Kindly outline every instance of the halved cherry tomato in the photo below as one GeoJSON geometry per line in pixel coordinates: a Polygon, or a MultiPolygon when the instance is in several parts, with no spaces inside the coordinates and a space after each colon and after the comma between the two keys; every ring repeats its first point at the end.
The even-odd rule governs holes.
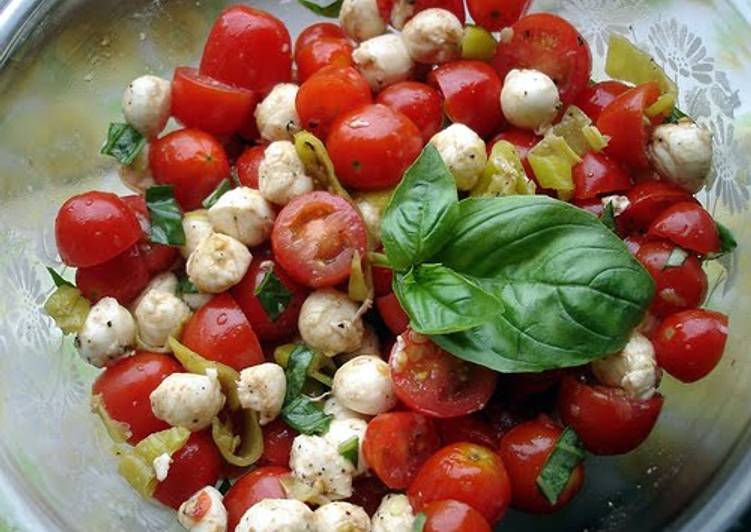
{"type": "Polygon", "coordinates": [[[223,463],[222,457],[213,441],[209,431],[193,432],[185,445],[172,455],[172,461],[166,478],[157,484],[154,494],[154,499],[177,510],[181,504],[203,487],[215,485],[218,481],[223,463]]]}
{"type": "Polygon", "coordinates": [[[497,373],[478,365],[461,360],[440,348],[427,337],[408,329],[397,341],[389,359],[395,392],[400,401],[413,410],[432,416],[442,418],[462,416],[482,409],[494,391],[497,378],[497,373]]]}
{"type": "Polygon", "coordinates": [[[62,260],[66,265],[76,267],[89,267],[104,263],[124,252],[139,240],[142,234],[142,230],[136,217],[121,198],[111,193],[92,191],[69,198],[59,210],[55,222],[55,233],[57,248],[62,260]]]}
{"type": "Polygon", "coordinates": [[[442,98],[438,92],[426,84],[412,81],[405,81],[388,86],[377,95],[376,102],[387,106],[394,110],[402,113],[410,119],[418,128],[421,132],[424,142],[427,143],[441,128],[443,120],[442,98]]]}
{"type": "Polygon", "coordinates": [[[594,122],[597,122],[602,110],[614,100],[618,96],[630,89],[629,86],[618,81],[609,80],[592,84],[586,87],[580,94],[574,103],[578,107],[594,122]]]}
{"type": "Polygon", "coordinates": [[[181,342],[187,347],[207,359],[217,361],[240,371],[247,367],[262,363],[264,359],[263,353],[256,335],[242,310],[229,293],[223,293],[214,297],[197,311],[184,326],[181,342]]]}
{"type": "Polygon", "coordinates": [[[250,507],[264,499],[287,499],[286,493],[280,482],[280,478],[287,475],[291,472],[286,468],[282,467],[269,466],[259,468],[247,473],[236,481],[224,496],[223,501],[228,517],[228,530],[234,530],[244,514],[250,507]]]}
{"type": "Polygon", "coordinates": [[[463,0],[415,0],[415,14],[430,8],[439,8],[447,10],[453,13],[463,25],[466,20],[466,15],[463,0]]]}
{"type": "Polygon", "coordinates": [[[139,295],[149,282],[150,278],[147,266],[140,254],[138,245],[134,245],[123,253],[104,263],[85,268],[79,268],[76,272],[76,285],[81,291],[84,296],[93,303],[104,297],[114,297],[121,305],[128,305],[139,295]]]}
{"type": "Polygon", "coordinates": [[[511,491],[508,476],[501,458],[493,451],[485,447],[469,443],[456,443],[442,448],[427,460],[410,486],[407,493],[411,503],[416,512],[421,511],[428,503],[438,500],[451,499],[466,503],[482,514],[490,524],[498,522],[507,511],[511,498],[511,491]]]}
{"type": "Polygon", "coordinates": [[[182,129],[171,133],[153,142],[150,147],[149,154],[150,166],[156,183],[174,185],[175,198],[184,210],[188,211],[200,208],[202,202],[231,171],[224,148],[212,135],[196,129],[182,129]]]}
{"type": "Polygon", "coordinates": [[[548,75],[556,84],[559,90],[561,101],[565,104],[571,104],[586,87],[591,77],[592,63],[591,53],[587,42],[569,22],[558,16],[550,13],[536,13],[522,17],[512,26],[513,36],[510,41],[500,43],[492,62],[502,81],[512,69],[524,68],[535,69],[548,75]]]}
{"type": "Polygon", "coordinates": [[[506,27],[512,26],[527,10],[532,0],[467,0],[467,7],[471,16],[477,24],[490,31],[499,31],[506,27]]]}
{"type": "Polygon", "coordinates": [[[344,184],[358,190],[377,190],[390,187],[398,183],[406,170],[418,157],[424,145],[420,131],[405,115],[380,104],[362,106],[342,115],[332,125],[326,144],[337,174],[344,184]]]}
{"type": "Polygon", "coordinates": [[[603,194],[625,191],[631,187],[631,178],[618,163],[603,154],[588,152],[582,158],[582,162],[573,167],[573,178],[575,187],[574,198],[579,200],[593,198],[603,194]]]}
{"type": "Polygon", "coordinates": [[[453,122],[464,124],[482,137],[487,137],[499,128],[503,121],[500,103],[500,95],[502,82],[493,68],[486,63],[479,61],[461,60],[444,64],[432,71],[428,77],[428,83],[440,90],[444,98],[444,110],[449,119],[453,122]]]}
{"type": "Polygon", "coordinates": [[[542,139],[531,131],[513,128],[501,132],[494,137],[487,145],[488,155],[492,150],[493,145],[500,140],[504,140],[514,145],[527,175],[527,177],[536,182],[536,177],[527,159],[528,152],[542,139]]]}
{"type": "Polygon", "coordinates": [[[315,23],[307,27],[300,33],[295,42],[295,52],[301,50],[310,44],[322,38],[338,38],[347,41],[348,39],[340,25],[329,22],[315,23]]]}
{"type": "Polygon", "coordinates": [[[647,233],[649,237],[664,238],[670,240],[685,249],[693,251],[701,255],[706,255],[710,253],[719,251],[721,246],[719,235],[716,224],[710,214],[698,203],[693,201],[678,203],[666,209],[653,221],[647,233]]]}
{"type": "Polygon", "coordinates": [[[266,146],[254,146],[246,149],[236,161],[236,167],[238,179],[241,185],[249,187],[254,189],[258,189],[258,175],[259,167],[264,157],[266,146]]]}
{"type": "Polygon", "coordinates": [[[544,372],[532,373],[500,374],[497,388],[500,395],[513,403],[521,403],[534,396],[538,396],[547,392],[556,387],[560,382],[564,373],[560,370],[549,370],[544,372]]]}
{"type": "Polygon", "coordinates": [[[276,84],[291,81],[292,52],[290,36],[284,23],[266,12],[244,5],[234,5],[225,9],[215,21],[205,45],[200,65],[200,73],[226,83],[252,90],[261,95],[266,95],[276,84]]]}
{"type": "Polygon", "coordinates": [[[144,196],[135,194],[126,196],[121,198],[135,214],[142,229],[143,233],[141,240],[136,244],[141,257],[146,265],[147,270],[151,274],[161,273],[171,268],[174,264],[179,253],[178,248],[165,245],[153,243],[148,240],[149,236],[151,223],[144,196]]]}
{"type": "Polygon", "coordinates": [[[386,295],[376,298],[376,307],[381,317],[393,334],[398,335],[403,333],[409,325],[410,320],[402,308],[398,300],[393,292],[386,295]]]}
{"type": "Polygon", "coordinates": [[[342,114],[372,102],[372,95],[370,87],[364,77],[354,68],[350,66],[343,67],[332,65],[321,69],[314,74],[301,85],[296,98],[296,108],[303,128],[313,133],[320,138],[325,140],[335,120],[342,114]]]}
{"type": "Polygon", "coordinates": [[[645,109],[654,103],[660,95],[660,90],[655,82],[649,82],[630,89],[618,96],[602,110],[596,124],[602,134],[610,137],[605,153],[615,159],[634,168],[642,170],[649,168],[649,161],[646,151],[647,144],[652,127],[646,119],[644,113],[645,109]]]}
{"type": "Polygon", "coordinates": [[[686,383],[694,382],[708,375],[718,364],[724,351],[728,333],[728,317],[722,313],[701,309],[682,311],[672,315],[661,323],[653,339],[658,365],[674,377],[686,383]]]}
{"type": "Polygon", "coordinates": [[[376,297],[384,296],[392,293],[393,270],[386,268],[374,266],[372,268],[374,291],[376,297]]]}
{"type": "Polygon", "coordinates": [[[425,532],[492,532],[487,520],[480,513],[470,506],[462,502],[454,500],[440,500],[429,503],[421,510],[426,516],[426,520],[422,529],[425,532]]]}
{"type": "Polygon", "coordinates": [[[465,416],[450,418],[438,419],[437,422],[441,436],[443,445],[447,445],[451,443],[466,442],[473,443],[495,449],[498,445],[498,440],[496,432],[484,418],[482,415],[475,414],[465,416]]]}
{"type": "Polygon", "coordinates": [[[352,56],[353,48],[347,40],[339,37],[322,37],[297,50],[296,48],[295,59],[298,69],[298,78],[301,83],[310,78],[313,74],[325,67],[331,65],[342,67],[353,66],[352,56]]]}
{"type": "Polygon", "coordinates": [[[618,221],[626,230],[646,230],[657,216],[669,207],[677,203],[689,201],[696,201],[688,192],[674,184],[658,181],[650,180],[635,184],[626,194],[629,201],[629,207],[618,217],[618,221]]]}
{"type": "Polygon", "coordinates": [[[581,463],[572,471],[567,484],[554,505],[542,494],[537,484],[537,480],[547,460],[554,450],[563,430],[545,416],[540,416],[538,419],[517,425],[502,438],[499,453],[507,470],[511,485],[512,499],[511,503],[514,508],[531,513],[545,514],[555,512],[570,502],[580,489],[584,480],[584,467],[581,463]]]}
{"type": "Polygon", "coordinates": [[[440,446],[440,437],[432,419],[413,412],[391,412],[378,415],[369,422],[363,444],[363,453],[372,470],[385,485],[392,489],[405,489],[410,485],[421,466],[440,446]]]}
{"type": "Polygon", "coordinates": [[[389,488],[376,476],[361,476],[353,479],[353,493],[349,500],[350,503],[363,507],[370,517],[376,512],[384,496],[390,492],[389,488]]]}
{"type": "Polygon", "coordinates": [[[263,427],[263,453],[260,459],[260,463],[269,466],[280,466],[287,467],[289,463],[292,444],[294,439],[298,433],[288,425],[280,418],[277,419],[263,427]]]}

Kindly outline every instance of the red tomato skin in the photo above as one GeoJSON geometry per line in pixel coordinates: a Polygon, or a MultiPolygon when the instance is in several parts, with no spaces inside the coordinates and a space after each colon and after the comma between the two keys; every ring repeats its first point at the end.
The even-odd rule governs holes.
{"type": "Polygon", "coordinates": [[[376,297],[386,296],[392,292],[393,273],[392,269],[374,266],[372,268],[374,291],[376,297]]]}
{"type": "Polygon", "coordinates": [[[467,7],[471,16],[477,24],[490,31],[499,31],[506,27],[511,26],[528,10],[531,0],[467,0],[467,7]]]}
{"type": "Polygon", "coordinates": [[[209,431],[193,432],[187,442],[182,448],[172,455],[172,460],[167,477],[157,484],[154,494],[154,498],[163,504],[177,510],[181,504],[203,487],[215,485],[219,479],[223,463],[222,457],[214,443],[209,431]]]}
{"type": "Polygon", "coordinates": [[[290,470],[284,467],[268,466],[258,468],[239,478],[226,493],[223,500],[228,516],[228,530],[234,530],[247,509],[264,499],[287,499],[286,493],[280,482],[280,478],[290,474],[290,470]]]}
{"type": "Polygon", "coordinates": [[[563,430],[544,416],[538,419],[517,425],[502,438],[499,453],[507,470],[511,486],[512,498],[511,506],[516,509],[537,514],[553,513],[569,503],[581,488],[584,480],[584,466],[580,463],[572,473],[568,483],[555,505],[551,504],[539,489],[536,482],[547,460],[552,453],[563,430]]]}
{"type": "Polygon", "coordinates": [[[76,285],[87,299],[93,303],[105,297],[114,297],[121,304],[126,306],[138,296],[148,284],[150,279],[149,272],[145,262],[141,256],[137,244],[121,254],[102,264],[86,268],[79,268],[76,272],[76,285]]]}
{"type": "Polygon", "coordinates": [[[307,80],[311,76],[326,66],[334,65],[340,67],[344,67],[353,66],[352,54],[353,48],[348,41],[339,37],[322,37],[317,40],[312,42],[300,49],[296,50],[295,59],[298,69],[298,79],[301,83],[307,80]]]}
{"type": "Polygon", "coordinates": [[[407,328],[410,322],[409,318],[402,308],[393,291],[387,295],[376,298],[376,307],[381,317],[391,332],[395,335],[402,334],[407,328]]]}
{"type": "Polygon", "coordinates": [[[104,263],[127,250],[141,237],[142,230],[136,217],[120,197],[110,193],[92,191],[71,197],[60,207],[55,222],[55,234],[58,251],[62,260],[66,265],[76,267],[89,267],[104,263]]]}
{"type": "Polygon", "coordinates": [[[348,39],[340,25],[329,22],[319,22],[306,27],[299,35],[296,40],[294,48],[296,53],[306,47],[310,44],[322,38],[338,38],[348,42],[348,39]]]}
{"type": "Polygon", "coordinates": [[[225,364],[239,371],[245,368],[264,362],[263,352],[255,333],[243,312],[229,293],[223,293],[213,297],[209,302],[196,311],[184,326],[181,341],[187,347],[205,358],[225,364]]]}
{"type": "Polygon", "coordinates": [[[696,201],[687,191],[671,183],[651,180],[635,184],[626,194],[629,201],[629,206],[618,218],[619,224],[623,225],[627,230],[646,230],[651,225],[655,218],[668,208],[677,203],[689,201],[696,201]]]}
{"type": "Polygon", "coordinates": [[[582,162],[573,167],[573,178],[575,187],[574,198],[578,200],[589,199],[605,194],[625,191],[631,187],[631,179],[627,172],[616,162],[603,154],[588,152],[582,158],[582,162]]]}
{"type": "Polygon", "coordinates": [[[236,167],[238,179],[241,185],[249,187],[257,190],[259,177],[258,173],[260,165],[264,157],[266,146],[254,146],[246,149],[236,161],[236,167]]]}
{"type": "Polygon", "coordinates": [[[341,116],[332,125],[326,144],[337,174],[344,185],[359,190],[378,190],[397,185],[407,168],[416,160],[423,148],[422,136],[417,127],[404,115],[380,104],[364,105],[341,116]]]}
{"type": "Polygon", "coordinates": [[[264,448],[263,453],[260,459],[260,463],[267,466],[272,466],[287,467],[289,463],[292,445],[294,438],[299,434],[281,419],[277,419],[263,427],[263,434],[264,448]]]}
{"type": "Polygon", "coordinates": [[[651,237],[668,239],[685,249],[704,255],[719,251],[721,246],[719,235],[716,224],[710,214],[700,205],[693,201],[675,204],[664,211],[652,222],[647,234],[651,237]]]}
{"type": "Polygon", "coordinates": [[[480,61],[466,60],[460,60],[444,64],[431,72],[428,77],[429,84],[440,90],[444,99],[444,111],[451,121],[464,124],[484,138],[490,135],[500,127],[503,122],[503,117],[500,104],[500,95],[502,82],[495,70],[488,64],[480,61]]]}
{"type": "Polygon", "coordinates": [[[588,451],[598,455],[614,455],[627,453],[643,443],[654,427],[661,411],[664,400],[662,396],[658,394],[647,400],[643,400],[626,396],[616,389],[602,386],[590,386],[568,375],[564,378],[558,399],[558,408],[562,421],[573,428],[588,451]]]}
{"type": "Polygon", "coordinates": [[[441,128],[443,121],[443,104],[441,94],[426,84],[412,81],[404,81],[387,87],[379,93],[376,99],[376,103],[385,105],[396,111],[401,112],[415,124],[421,132],[424,143],[428,142],[441,128]]]}
{"type": "Polygon", "coordinates": [[[173,185],[175,197],[182,208],[187,211],[201,208],[201,203],[216,187],[222,180],[230,175],[230,167],[224,148],[212,135],[196,129],[182,129],[168,134],[153,142],[149,151],[150,166],[156,182],[165,185],[173,185]]]}
{"type": "Polygon", "coordinates": [[[434,8],[439,8],[447,10],[453,13],[463,25],[466,20],[466,14],[463,0],[415,0],[415,13],[418,13],[427,9],[434,8]]]}
{"type": "Polygon", "coordinates": [[[496,135],[487,145],[488,154],[491,153],[493,145],[500,140],[504,140],[514,145],[519,156],[528,178],[536,182],[536,177],[527,158],[529,151],[542,139],[531,131],[514,128],[511,128],[496,135]]]}
{"type": "Polygon", "coordinates": [[[424,507],[422,511],[426,516],[426,520],[423,528],[423,532],[492,532],[487,520],[478,512],[470,506],[462,502],[451,500],[432,501],[424,507]]]}
{"type": "Polygon", "coordinates": [[[292,77],[292,60],[290,36],[284,23],[266,12],[243,5],[236,5],[226,8],[215,21],[205,45],[199,69],[200,73],[226,83],[254,91],[261,95],[267,94],[276,84],[290,81],[292,77]]]}
{"type": "Polygon", "coordinates": [[[682,311],[672,315],[662,322],[653,337],[658,365],[672,376],[685,383],[695,382],[706,376],[717,366],[724,352],[728,333],[728,317],[722,313],[701,309],[682,311]]]}
{"type": "Polygon", "coordinates": [[[511,489],[506,469],[500,457],[490,449],[470,443],[456,443],[443,448],[430,457],[422,466],[407,492],[410,502],[417,513],[429,503],[438,500],[451,499],[466,503],[482,514],[489,523],[493,524],[501,520],[508,508],[511,498],[511,489]]]}
{"type": "Polygon", "coordinates": [[[480,416],[475,414],[459,417],[438,419],[437,422],[444,446],[452,443],[467,442],[472,443],[490,448],[497,448],[498,444],[498,438],[496,433],[489,423],[480,416]]]}
{"type": "Polygon", "coordinates": [[[617,97],[631,88],[627,85],[615,80],[609,80],[592,84],[585,88],[574,103],[578,107],[594,122],[596,123],[603,109],[613,101],[617,97]]]}

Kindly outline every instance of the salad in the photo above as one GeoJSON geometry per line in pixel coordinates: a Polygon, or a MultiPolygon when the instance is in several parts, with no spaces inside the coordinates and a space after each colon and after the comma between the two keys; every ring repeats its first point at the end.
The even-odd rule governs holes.
{"type": "Polygon", "coordinates": [[[622,36],[611,35],[606,63],[607,80],[593,81],[590,47],[569,21],[550,13],[527,13],[528,0],[467,0],[448,0],[339,0],[327,5],[299,0],[307,9],[339,21],[309,25],[293,41],[282,20],[246,4],[227,7],[213,23],[198,67],[177,66],[170,80],[147,74],[131,81],[121,98],[124,121],[110,124],[101,153],[117,161],[117,173],[133,195],[91,191],[67,199],[57,214],[54,233],[65,272],[49,271],[56,286],[44,308],[74,343],[84,361],[102,370],[92,387],[92,406],[113,439],[119,472],[139,495],[175,509],[183,527],[193,532],[413,532],[482,532],[500,523],[509,508],[546,515],[572,502],[584,483],[586,456],[626,454],[646,441],[666,401],[658,389],[664,373],[687,384],[702,379],[720,362],[728,334],[728,317],[702,307],[709,285],[702,264],[734,251],[736,240],[695,198],[711,173],[712,134],[677,108],[678,88],[652,58],[622,36]]]}

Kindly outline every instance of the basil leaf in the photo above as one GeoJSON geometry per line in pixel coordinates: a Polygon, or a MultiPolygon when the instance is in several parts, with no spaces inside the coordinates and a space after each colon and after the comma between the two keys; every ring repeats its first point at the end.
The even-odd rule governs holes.
{"type": "Polygon", "coordinates": [[[185,236],[182,224],[182,211],[174,196],[174,187],[169,185],[149,187],[146,191],[145,197],[150,218],[151,224],[149,239],[154,243],[175,246],[181,246],[185,244],[185,236]]]}
{"type": "Polygon", "coordinates": [[[187,276],[180,276],[178,280],[177,290],[178,294],[195,294],[199,293],[197,288],[187,276]]]}
{"type": "Polygon", "coordinates": [[[353,436],[342,443],[338,446],[338,453],[353,464],[352,465],[356,468],[358,467],[359,457],[359,436],[353,436]]]}
{"type": "Polygon", "coordinates": [[[553,451],[548,457],[536,481],[537,486],[552,505],[556,504],[561,494],[565,489],[574,470],[586,457],[584,447],[575,431],[570,427],[566,427],[559,438],[553,451]]]}
{"type": "Polygon", "coordinates": [[[666,116],[665,123],[673,123],[673,124],[677,123],[684,118],[688,118],[688,115],[681,111],[677,106],[673,106],[673,108],[670,115],[666,116]]]}
{"type": "Polygon", "coordinates": [[[721,246],[720,251],[708,254],[706,258],[710,260],[717,259],[734,251],[738,247],[738,243],[729,228],[719,222],[715,222],[719,235],[721,246]]]}
{"type": "Polygon", "coordinates": [[[110,123],[106,140],[100,151],[101,154],[110,156],[114,158],[123,165],[130,165],[136,158],[146,144],[146,138],[134,128],[126,123],[110,123]]]}
{"type": "Polygon", "coordinates": [[[600,220],[608,229],[617,234],[617,227],[615,222],[615,218],[614,207],[611,200],[604,208],[604,210],[600,220]]]}
{"type": "Polygon", "coordinates": [[[588,213],[569,204],[541,196],[511,196],[502,198],[469,198],[460,202],[459,218],[443,250],[436,258],[445,266],[470,277],[504,303],[504,313],[474,329],[432,338],[442,347],[460,358],[503,372],[538,372],[550,369],[582,365],[621,350],[635,326],[640,322],[653,296],[655,283],[640,263],[631,256],[623,242],[588,213]]]}
{"type": "Polygon", "coordinates": [[[665,269],[673,267],[678,267],[682,266],[685,262],[689,255],[685,250],[677,246],[673,248],[662,269],[665,269]]]}
{"type": "Polygon", "coordinates": [[[308,372],[308,370],[316,354],[305,345],[297,345],[289,355],[285,372],[287,384],[284,404],[286,405],[291,403],[298,398],[302,392],[308,372]]]}
{"type": "Polygon", "coordinates": [[[410,318],[411,327],[418,332],[430,335],[457,332],[473,328],[495,318],[503,309],[503,303],[494,295],[486,291],[470,278],[439,264],[424,264],[413,267],[407,274],[396,275],[393,289],[403,308],[410,318]]]}
{"type": "Polygon", "coordinates": [[[445,164],[436,148],[429,143],[415,162],[406,172],[403,179],[394,192],[383,216],[381,232],[383,245],[390,264],[397,270],[404,270],[433,256],[443,245],[452,225],[456,222],[458,212],[457,201],[458,197],[454,178],[445,164]]]}
{"type": "Polygon", "coordinates": [[[50,267],[46,268],[50,275],[56,287],[66,286],[75,288],[75,285],[65,279],[53,269],[50,267]]]}
{"type": "Polygon", "coordinates": [[[419,512],[415,517],[413,523],[413,532],[423,532],[427,519],[426,513],[419,512]]]}
{"type": "Polygon", "coordinates": [[[321,5],[315,2],[308,0],[298,0],[299,3],[308,9],[320,16],[332,18],[338,17],[344,0],[335,0],[335,1],[325,5],[321,5]]]}
{"type": "Polygon", "coordinates": [[[309,435],[314,434],[321,434],[327,431],[334,416],[325,414],[320,407],[309,398],[301,394],[283,408],[281,414],[284,421],[294,429],[303,434],[309,435]]]}
{"type": "Polygon", "coordinates": [[[211,208],[219,199],[223,195],[231,189],[230,179],[226,178],[221,181],[213,191],[202,201],[202,206],[207,209],[211,208]]]}
{"type": "MultiPolygon", "coordinates": [[[[256,287],[254,292],[265,312],[272,322],[276,321],[279,317],[287,308],[291,300],[293,295],[285,286],[274,272],[273,267],[266,271],[262,280],[256,287]]],[[[268,262],[273,265],[273,262],[268,262]]]]}
{"type": "Polygon", "coordinates": [[[228,478],[224,478],[216,489],[223,495],[225,495],[232,485],[228,478]]]}

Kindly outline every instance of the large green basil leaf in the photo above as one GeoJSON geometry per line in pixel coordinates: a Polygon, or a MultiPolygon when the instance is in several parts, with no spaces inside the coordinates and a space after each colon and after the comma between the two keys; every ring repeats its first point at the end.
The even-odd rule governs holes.
{"type": "Polygon", "coordinates": [[[457,219],[458,209],[455,180],[437,150],[432,144],[428,144],[420,156],[405,174],[403,179],[394,192],[382,219],[381,234],[383,245],[391,265],[397,270],[404,270],[429,258],[439,251],[457,219]]]}
{"type": "Polygon", "coordinates": [[[653,279],[629,253],[622,241],[589,213],[568,204],[541,196],[512,196],[504,198],[470,198],[460,202],[459,219],[442,252],[435,258],[449,268],[473,278],[486,290],[496,295],[504,303],[504,314],[472,330],[433,337],[438,344],[459,357],[502,372],[536,372],[556,368],[582,365],[622,349],[633,329],[641,320],[654,292],[653,279]]]}

